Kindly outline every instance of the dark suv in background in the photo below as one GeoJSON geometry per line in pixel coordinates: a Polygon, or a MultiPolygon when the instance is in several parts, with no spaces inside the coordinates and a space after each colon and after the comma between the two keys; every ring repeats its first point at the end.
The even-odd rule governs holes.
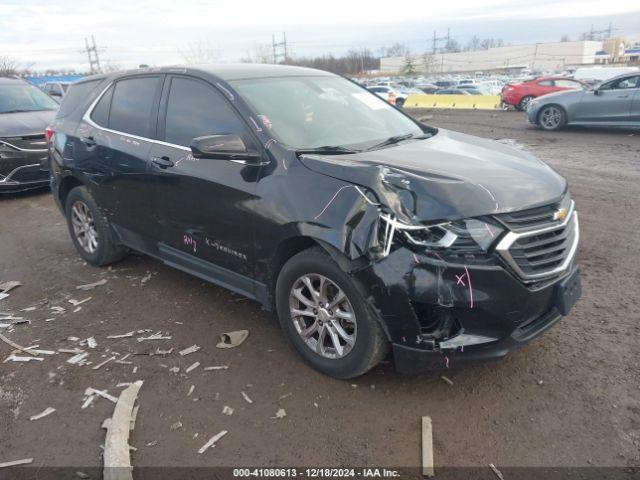
{"type": "Polygon", "coordinates": [[[580,279],[575,259],[579,236],[577,214],[564,179],[532,155],[496,142],[422,125],[363,88],[331,73],[297,67],[257,65],[145,69],[87,78],[71,86],[52,125],[50,148],[53,194],[68,221],[70,235],[80,255],[92,265],[106,265],[122,258],[129,248],[156,257],[167,264],[223,286],[277,310],[283,330],[302,357],[320,371],[342,379],[357,376],[375,366],[392,348],[397,370],[407,372],[450,367],[468,361],[498,358],[547,329],[569,311],[580,294],[580,279]]]}
{"type": "Polygon", "coordinates": [[[21,79],[13,77],[0,77],[0,192],[14,192],[47,186],[49,181],[47,146],[45,135],[46,126],[52,122],[58,105],[53,99],[36,87],[21,79]]]}

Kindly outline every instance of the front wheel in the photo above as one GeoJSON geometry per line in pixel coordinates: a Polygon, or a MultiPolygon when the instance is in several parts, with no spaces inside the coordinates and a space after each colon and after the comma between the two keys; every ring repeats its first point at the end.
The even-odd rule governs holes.
{"type": "Polygon", "coordinates": [[[548,105],[541,109],[538,115],[538,124],[543,130],[554,131],[561,129],[566,123],[566,115],[563,109],[555,105],[548,105]]]}
{"type": "Polygon", "coordinates": [[[382,328],[362,297],[351,278],[320,247],[298,253],[286,263],[278,278],[276,289],[276,300],[279,320],[284,331],[299,354],[316,369],[335,378],[345,379],[360,376],[378,364],[388,352],[388,343],[382,328]]]}

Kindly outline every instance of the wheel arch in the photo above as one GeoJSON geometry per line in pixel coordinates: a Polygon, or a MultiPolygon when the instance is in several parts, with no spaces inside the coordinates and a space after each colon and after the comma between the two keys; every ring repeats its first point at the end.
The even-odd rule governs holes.
{"type": "Polygon", "coordinates": [[[72,189],[81,186],[85,184],[76,177],[72,175],[69,175],[62,178],[59,185],[57,193],[58,199],[63,210],[65,210],[67,198],[72,189]]]}

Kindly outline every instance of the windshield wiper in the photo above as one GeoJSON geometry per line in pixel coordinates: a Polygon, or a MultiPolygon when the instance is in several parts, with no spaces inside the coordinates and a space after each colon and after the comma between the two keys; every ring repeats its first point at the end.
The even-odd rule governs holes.
{"type": "Polygon", "coordinates": [[[418,139],[425,139],[431,137],[431,134],[422,134],[418,136],[414,136],[413,132],[408,134],[392,136],[383,141],[368,148],[367,151],[375,150],[382,147],[399,143],[400,142],[411,138],[418,139]]]}
{"type": "Polygon", "coordinates": [[[355,150],[340,146],[332,146],[328,145],[314,148],[302,149],[296,149],[296,154],[311,154],[315,153],[334,154],[349,154],[358,153],[360,150],[355,150]]]}

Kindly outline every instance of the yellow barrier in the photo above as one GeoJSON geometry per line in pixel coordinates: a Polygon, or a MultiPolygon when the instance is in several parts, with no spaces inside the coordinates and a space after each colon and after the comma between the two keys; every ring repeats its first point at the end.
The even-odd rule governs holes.
{"type": "Polygon", "coordinates": [[[471,109],[499,109],[501,101],[500,96],[484,95],[475,95],[445,94],[441,95],[425,94],[412,94],[407,97],[403,106],[405,108],[448,108],[471,109]]]}

